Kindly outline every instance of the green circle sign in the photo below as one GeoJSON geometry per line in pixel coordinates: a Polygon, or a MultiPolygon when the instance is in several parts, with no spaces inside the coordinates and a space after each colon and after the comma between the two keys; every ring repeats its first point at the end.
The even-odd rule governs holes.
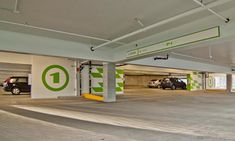
{"type": "MultiPolygon", "coordinates": [[[[69,82],[69,75],[66,69],[63,67],[59,65],[51,65],[49,66],[43,71],[42,76],[42,81],[45,87],[50,90],[53,91],[60,91],[67,87],[67,86],[69,82]],[[53,69],[58,69],[62,71],[65,75],[65,80],[64,84],[60,87],[56,87],[50,86],[46,80],[46,76],[49,71],[53,69]]],[[[54,79],[54,83],[58,83],[60,79],[59,76],[60,76],[59,73],[55,73],[50,75],[55,77],[52,78],[54,79]]]]}
{"type": "Polygon", "coordinates": [[[214,82],[213,77],[210,76],[209,78],[208,85],[211,89],[213,86],[213,80],[214,82]]]}

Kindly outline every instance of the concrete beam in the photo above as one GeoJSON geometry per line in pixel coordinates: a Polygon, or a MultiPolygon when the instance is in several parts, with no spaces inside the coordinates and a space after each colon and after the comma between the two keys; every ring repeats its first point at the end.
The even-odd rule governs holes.
{"type": "Polygon", "coordinates": [[[231,73],[231,68],[229,67],[222,66],[210,64],[197,62],[186,60],[174,58],[170,58],[167,60],[154,60],[153,57],[148,57],[150,58],[146,58],[138,60],[128,62],[128,64],[141,65],[149,66],[162,67],[171,68],[182,69],[198,71],[212,72],[225,73],[231,73]]]}
{"type": "Polygon", "coordinates": [[[111,61],[112,59],[112,55],[106,53],[106,52],[98,50],[95,52],[90,51],[90,46],[88,45],[76,42],[62,40],[33,35],[21,33],[13,32],[2,30],[0,30],[0,51],[16,52],[23,53],[40,55],[44,55],[61,57],[74,58],[78,59],[82,58],[83,59],[94,60],[111,61]]]}

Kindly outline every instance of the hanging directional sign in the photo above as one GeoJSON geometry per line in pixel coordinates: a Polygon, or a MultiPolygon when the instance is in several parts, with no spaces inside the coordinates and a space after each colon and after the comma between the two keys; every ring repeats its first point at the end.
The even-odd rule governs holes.
{"type": "Polygon", "coordinates": [[[137,49],[133,50],[127,52],[127,57],[134,57],[139,55],[143,55],[147,54],[154,53],[167,50],[170,49],[182,47],[184,45],[191,44],[189,43],[194,43],[202,41],[220,37],[220,28],[218,27],[214,27],[209,29],[208,29],[193,33],[176,38],[165,41],[164,41],[154,44],[137,49]]]}

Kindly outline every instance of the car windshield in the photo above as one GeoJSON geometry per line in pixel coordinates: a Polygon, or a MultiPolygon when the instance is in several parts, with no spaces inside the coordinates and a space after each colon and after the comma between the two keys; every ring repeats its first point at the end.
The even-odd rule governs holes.
{"type": "Polygon", "coordinates": [[[16,78],[11,78],[9,82],[12,83],[16,82],[16,78]]]}

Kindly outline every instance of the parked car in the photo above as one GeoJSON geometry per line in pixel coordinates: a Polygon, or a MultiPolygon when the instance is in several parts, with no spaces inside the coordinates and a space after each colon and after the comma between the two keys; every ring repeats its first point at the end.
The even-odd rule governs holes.
{"type": "Polygon", "coordinates": [[[151,88],[160,88],[161,86],[161,80],[158,80],[154,79],[152,80],[148,83],[148,87],[151,88]]]}
{"type": "Polygon", "coordinates": [[[182,79],[176,78],[166,78],[162,81],[161,85],[163,89],[170,88],[173,90],[178,88],[185,89],[186,89],[186,83],[181,80],[182,79]]]}
{"type": "Polygon", "coordinates": [[[3,84],[3,89],[8,92],[10,92],[15,95],[18,95],[22,92],[29,92],[31,91],[31,87],[32,86],[28,85],[28,77],[12,76],[14,77],[10,77],[5,80],[3,84]]]}

